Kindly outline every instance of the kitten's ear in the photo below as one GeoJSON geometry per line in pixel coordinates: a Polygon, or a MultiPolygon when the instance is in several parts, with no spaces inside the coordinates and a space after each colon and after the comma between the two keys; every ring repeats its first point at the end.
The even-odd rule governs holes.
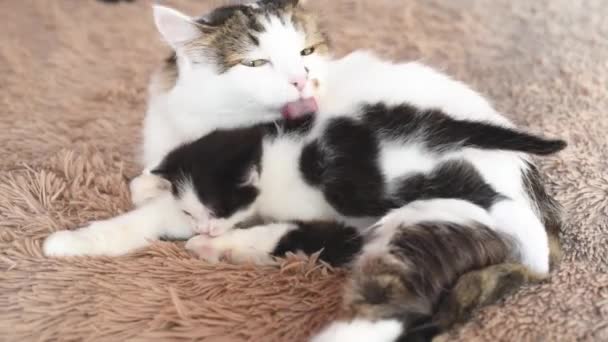
{"type": "Polygon", "coordinates": [[[150,174],[157,176],[164,179],[168,179],[168,171],[161,167],[157,167],[157,168],[150,170],[150,174]]]}
{"type": "Polygon", "coordinates": [[[196,22],[190,17],[176,10],[164,6],[154,5],[153,8],[155,24],[158,30],[166,41],[175,49],[184,44],[185,43],[192,41],[202,36],[204,27],[196,22]]]}
{"type": "Polygon", "coordinates": [[[257,187],[259,183],[259,178],[260,178],[258,169],[254,166],[247,170],[244,176],[240,185],[244,187],[247,186],[253,186],[257,187]]]}

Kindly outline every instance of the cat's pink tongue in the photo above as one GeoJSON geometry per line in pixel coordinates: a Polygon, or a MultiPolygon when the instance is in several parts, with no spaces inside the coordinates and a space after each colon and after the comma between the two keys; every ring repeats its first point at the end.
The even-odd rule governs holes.
{"type": "Polygon", "coordinates": [[[318,106],[316,101],[314,97],[309,97],[311,98],[301,99],[288,103],[282,108],[281,113],[284,118],[289,119],[294,119],[310,114],[315,114],[318,110],[318,106]]]}

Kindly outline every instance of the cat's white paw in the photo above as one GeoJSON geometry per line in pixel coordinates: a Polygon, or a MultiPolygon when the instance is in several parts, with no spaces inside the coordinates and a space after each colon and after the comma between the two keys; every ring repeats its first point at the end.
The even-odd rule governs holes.
{"type": "Polygon", "coordinates": [[[43,244],[43,253],[47,256],[59,257],[64,256],[71,256],[88,255],[91,250],[91,243],[86,236],[77,231],[64,230],[56,232],[47,237],[43,244]]]}
{"type": "Polygon", "coordinates": [[[150,200],[158,197],[162,194],[170,191],[170,183],[164,179],[158,176],[152,174],[144,173],[133,179],[129,184],[132,203],[138,207],[142,205],[150,200]]]}
{"type": "Polygon", "coordinates": [[[203,235],[197,235],[186,242],[185,248],[195,254],[200,258],[211,263],[216,263],[223,259],[226,259],[232,251],[228,248],[222,247],[217,238],[213,238],[209,236],[203,235]]]}
{"type": "Polygon", "coordinates": [[[320,333],[312,338],[310,342],[339,342],[343,341],[356,342],[365,342],[369,341],[380,342],[389,342],[396,341],[403,331],[402,325],[396,320],[381,320],[374,322],[361,319],[356,319],[349,322],[338,321],[331,324],[320,333]]]}
{"type": "Polygon", "coordinates": [[[185,248],[192,252],[200,258],[211,263],[217,263],[221,261],[225,261],[236,264],[251,263],[263,265],[272,264],[274,260],[271,255],[265,252],[246,245],[245,237],[239,238],[239,230],[233,231],[217,237],[213,237],[206,235],[198,235],[187,241],[185,248]]]}
{"type": "Polygon", "coordinates": [[[214,237],[220,236],[234,228],[233,223],[229,220],[220,218],[218,219],[210,219],[206,221],[204,225],[200,225],[196,227],[195,231],[200,234],[205,234],[214,237]]]}
{"type": "Polygon", "coordinates": [[[143,231],[136,230],[137,226],[130,226],[125,221],[113,219],[102,221],[97,221],[93,222],[88,226],[75,230],[66,230],[53,233],[46,239],[43,245],[43,251],[45,255],[58,257],[65,256],[116,256],[125,254],[147,245],[152,237],[146,237],[143,231]]]}

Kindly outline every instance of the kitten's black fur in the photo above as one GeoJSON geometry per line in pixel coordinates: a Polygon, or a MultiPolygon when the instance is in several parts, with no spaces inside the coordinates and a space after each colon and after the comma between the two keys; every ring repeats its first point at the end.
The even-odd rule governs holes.
{"type": "MultiPolygon", "coordinates": [[[[382,141],[422,143],[432,152],[440,153],[465,147],[484,149],[499,149],[544,154],[557,152],[566,146],[565,141],[545,139],[509,128],[479,122],[456,120],[437,110],[420,111],[409,105],[389,106],[379,104],[363,107],[361,118],[341,117],[329,119],[320,136],[304,145],[300,157],[299,166],[302,177],[309,185],[320,189],[328,202],[342,215],[354,217],[381,216],[389,210],[419,199],[440,198],[460,198],[487,208],[501,197],[481,176],[471,164],[465,161],[451,161],[440,164],[428,174],[414,174],[398,180],[393,194],[385,191],[387,181],[378,165],[382,141]]],[[[251,170],[260,168],[264,139],[275,139],[281,135],[306,136],[314,125],[314,117],[304,117],[296,120],[286,120],[227,130],[217,130],[195,141],[179,147],[172,151],[153,172],[169,180],[177,194],[180,183],[189,177],[203,203],[214,211],[217,217],[226,217],[253,201],[257,195],[257,189],[250,185],[242,185],[251,170]]]]}
{"type": "Polygon", "coordinates": [[[298,221],[293,223],[298,227],[288,232],[285,236],[283,236],[272,253],[272,255],[280,257],[285,255],[288,252],[294,252],[299,251],[309,255],[321,251],[319,258],[333,266],[340,266],[350,263],[361,250],[365,239],[357,229],[337,222],[319,221],[314,221],[304,222],[298,221]]]}
{"type": "MultiPolygon", "coordinates": [[[[486,182],[472,164],[466,160],[454,159],[437,164],[431,172],[410,174],[391,180],[389,185],[379,166],[382,142],[423,143],[430,153],[441,153],[466,147],[517,151],[543,155],[556,152],[567,146],[564,141],[547,139],[488,123],[456,120],[437,110],[420,111],[409,105],[393,106],[373,105],[363,107],[361,117],[339,117],[327,120],[320,136],[303,143],[298,166],[303,180],[321,191],[330,205],[342,215],[350,217],[380,217],[393,208],[399,208],[415,200],[439,198],[463,199],[485,209],[505,198],[486,182]]],[[[473,270],[507,262],[510,249],[509,242],[488,227],[447,224],[443,222],[427,222],[399,228],[399,236],[390,242],[390,255],[380,255],[375,258],[360,260],[347,289],[350,297],[345,303],[374,317],[398,318],[408,330],[399,340],[427,340],[461,319],[473,308],[484,304],[481,294],[473,297],[480,302],[469,303],[468,279],[476,280],[473,270]],[[435,285],[430,292],[428,281],[435,285]]],[[[244,184],[253,168],[261,171],[264,144],[285,135],[298,139],[308,135],[315,123],[313,117],[305,117],[294,121],[281,121],[228,130],[217,130],[195,141],[177,148],[171,152],[154,172],[171,181],[175,193],[179,194],[179,184],[187,179],[191,180],[200,200],[220,217],[228,216],[255,200],[259,190],[250,184],[244,184]]],[[[359,255],[367,238],[373,238],[373,227],[369,237],[357,229],[338,222],[292,222],[296,227],[283,236],[271,253],[279,257],[288,252],[314,253],[321,250],[320,259],[337,266],[351,263],[359,255]]],[[[476,292],[498,296],[505,291],[480,281],[476,292]]],[[[508,268],[503,274],[536,278],[517,268],[508,268]]],[[[495,279],[497,274],[490,272],[479,279],[495,279]]]]}

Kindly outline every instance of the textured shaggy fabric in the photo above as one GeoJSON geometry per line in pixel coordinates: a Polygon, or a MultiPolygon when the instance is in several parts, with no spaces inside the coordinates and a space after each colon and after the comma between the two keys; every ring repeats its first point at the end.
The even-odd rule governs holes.
{"type": "MultiPolygon", "coordinates": [[[[160,242],[133,255],[117,258],[47,259],[41,255],[41,240],[52,231],[75,228],[91,220],[109,217],[129,208],[127,179],[137,173],[136,153],[149,73],[167,53],[154,30],[148,3],[142,0],[112,4],[89,0],[2,0],[0,8],[0,226],[0,340],[73,340],[86,338],[104,340],[171,340],[201,338],[205,341],[301,341],[337,314],[344,273],[298,259],[286,261],[280,267],[210,266],[185,253],[180,243],[160,242]]],[[[499,109],[530,130],[566,138],[571,144],[565,152],[541,162],[551,190],[568,211],[568,223],[563,232],[565,261],[548,282],[527,287],[497,304],[479,311],[468,324],[451,332],[450,340],[486,340],[541,341],[608,340],[608,194],[607,161],[608,7],[603,0],[554,0],[550,1],[478,0],[313,0],[311,5],[323,11],[339,54],[360,47],[372,48],[391,58],[426,60],[474,86],[491,97],[499,109]]],[[[172,5],[190,11],[201,11],[213,5],[212,1],[171,1],[172,5]]]]}

